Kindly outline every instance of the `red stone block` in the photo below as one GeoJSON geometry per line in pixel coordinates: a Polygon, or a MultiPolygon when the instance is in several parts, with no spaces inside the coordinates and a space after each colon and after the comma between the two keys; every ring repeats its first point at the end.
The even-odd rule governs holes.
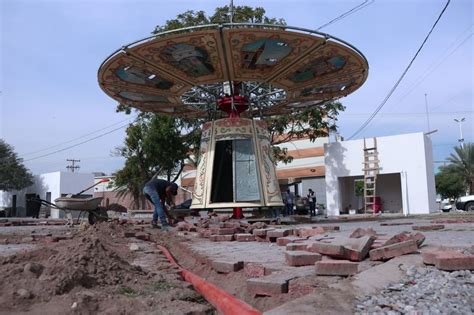
{"type": "Polygon", "coordinates": [[[441,255],[442,254],[447,254],[456,255],[459,251],[460,250],[456,248],[438,247],[429,247],[421,249],[421,252],[423,263],[429,265],[435,265],[437,256],[441,255]]]}
{"type": "Polygon", "coordinates": [[[397,243],[406,241],[410,240],[414,240],[417,244],[418,247],[420,247],[424,241],[425,240],[425,236],[423,234],[419,233],[415,233],[407,232],[406,231],[392,236],[382,245],[384,246],[391,245],[397,243]]]}
{"type": "Polygon", "coordinates": [[[368,254],[371,247],[376,237],[370,236],[364,236],[359,238],[349,238],[345,240],[343,244],[344,248],[344,258],[348,259],[352,261],[363,261],[368,254]]]}
{"type": "Polygon", "coordinates": [[[288,236],[286,237],[281,237],[276,240],[278,246],[286,246],[287,244],[302,240],[307,240],[303,238],[299,238],[294,236],[288,236]]]}
{"type": "Polygon", "coordinates": [[[284,293],[288,293],[288,282],[289,280],[283,277],[280,277],[272,275],[267,276],[258,278],[252,278],[247,280],[247,291],[251,294],[255,296],[273,296],[278,295],[284,293]]]}
{"type": "Polygon", "coordinates": [[[45,236],[45,242],[50,243],[54,243],[59,241],[60,240],[56,237],[51,236],[47,236],[46,238],[45,236]]]}
{"type": "Polygon", "coordinates": [[[306,228],[298,229],[297,234],[301,237],[308,237],[322,234],[326,233],[324,229],[321,227],[315,227],[311,228],[306,228]]]}
{"type": "Polygon", "coordinates": [[[337,258],[343,258],[345,254],[344,246],[335,244],[319,242],[315,242],[308,246],[308,251],[319,253],[325,255],[326,255],[337,258]]]}
{"type": "Polygon", "coordinates": [[[298,279],[293,279],[289,281],[289,288],[288,292],[296,296],[303,296],[314,292],[318,284],[314,283],[309,283],[301,282],[302,278],[296,278],[298,279]]]}
{"type": "Polygon", "coordinates": [[[376,231],[371,228],[364,229],[362,228],[356,228],[349,237],[352,238],[359,238],[365,236],[374,236],[374,238],[377,234],[376,231]]]}
{"type": "MultiPolygon", "coordinates": [[[[324,225],[322,226],[321,226],[325,232],[335,231],[339,231],[340,229],[340,227],[339,226],[331,225],[324,225]]],[[[314,227],[312,228],[316,228],[318,227],[314,227]]]]}
{"type": "Polygon", "coordinates": [[[358,263],[345,260],[324,260],[315,263],[315,269],[317,275],[322,275],[343,276],[347,276],[355,274],[358,272],[358,263]]]}
{"type": "Polygon", "coordinates": [[[268,240],[267,241],[266,237],[255,236],[255,241],[260,242],[267,242],[268,240]]]}
{"type": "Polygon", "coordinates": [[[276,238],[288,236],[293,234],[293,229],[275,229],[267,232],[266,236],[268,237],[266,238],[276,238]]]}
{"type": "Polygon", "coordinates": [[[232,241],[233,239],[233,235],[211,235],[210,238],[211,241],[217,241],[215,242],[226,241],[232,241]]]}
{"type": "Polygon", "coordinates": [[[322,259],[321,255],[317,253],[313,253],[305,251],[287,251],[289,252],[285,252],[285,257],[286,263],[290,266],[304,266],[316,264],[314,263],[322,259]]]}
{"type": "Polygon", "coordinates": [[[296,242],[294,243],[290,243],[286,245],[286,250],[289,251],[307,251],[308,245],[310,245],[306,242],[307,243],[300,243],[296,242]]]}
{"type": "Polygon", "coordinates": [[[265,276],[265,268],[262,264],[249,262],[244,264],[244,271],[245,275],[249,278],[256,278],[265,276]]]}
{"type": "Polygon", "coordinates": [[[200,231],[199,229],[199,233],[198,231],[200,237],[206,238],[210,238],[212,234],[212,231],[208,229],[201,229],[200,231]]]}
{"type": "Polygon", "coordinates": [[[135,237],[136,235],[136,233],[132,231],[124,231],[123,236],[126,238],[135,237]]]}
{"type": "Polygon", "coordinates": [[[415,230],[425,231],[440,230],[445,228],[445,226],[441,224],[437,225],[433,225],[417,226],[412,226],[412,229],[415,230]]]}
{"type": "Polygon", "coordinates": [[[455,248],[439,247],[433,247],[429,248],[424,248],[421,252],[424,263],[428,265],[435,265],[438,269],[450,271],[459,270],[474,270],[474,255],[470,254],[465,254],[462,249],[455,248]]]}
{"type": "Polygon", "coordinates": [[[150,239],[150,234],[143,232],[139,232],[135,234],[135,236],[138,240],[139,239],[146,241],[149,241],[150,239]]]}
{"type": "Polygon", "coordinates": [[[410,240],[408,241],[402,242],[386,246],[383,246],[376,249],[372,249],[369,253],[371,260],[386,260],[395,257],[414,252],[418,251],[418,246],[414,240],[410,240]]]}
{"type": "Polygon", "coordinates": [[[256,236],[265,237],[266,237],[268,231],[271,231],[275,229],[271,228],[261,228],[263,229],[255,228],[257,229],[253,229],[252,234],[256,236]]]}
{"type": "Polygon", "coordinates": [[[236,241],[241,242],[248,242],[255,241],[255,237],[254,235],[245,233],[246,234],[235,234],[234,237],[236,241]]]}
{"type": "Polygon", "coordinates": [[[232,235],[236,232],[235,229],[236,228],[218,228],[218,229],[214,231],[215,233],[213,234],[218,235],[232,235]]]}
{"type": "Polygon", "coordinates": [[[219,273],[225,273],[236,272],[242,269],[243,267],[243,262],[241,261],[234,262],[224,261],[213,261],[211,265],[214,270],[219,273]]]}
{"type": "Polygon", "coordinates": [[[240,228],[240,224],[239,222],[227,221],[228,222],[223,222],[223,227],[228,228],[240,228]]]}
{"type": "Polygon", "coordinates": [[[442,253],[441,253],[435,257],[435,267],[439,269],[448,271],[463,270],[474,270],[474,255],[467,255],[460,251],[447,251],[442,253]]]}

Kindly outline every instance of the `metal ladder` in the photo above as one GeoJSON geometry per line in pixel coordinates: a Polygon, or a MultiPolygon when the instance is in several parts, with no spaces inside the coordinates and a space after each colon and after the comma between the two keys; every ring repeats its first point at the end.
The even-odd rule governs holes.
{"type": "Polygon", "coordinates": [[[376,193],[376,181],[378,173],[380,168],[379,163],[377,147],[377,141],[375,137],[373,139],[373,147],[367,147],[367,143],[364,137],[364,150],[363,148],[364,156],[363,166],[364,178],[364,209],[365,213],[372,213],[374,210],[375,199],[376,193]]]}

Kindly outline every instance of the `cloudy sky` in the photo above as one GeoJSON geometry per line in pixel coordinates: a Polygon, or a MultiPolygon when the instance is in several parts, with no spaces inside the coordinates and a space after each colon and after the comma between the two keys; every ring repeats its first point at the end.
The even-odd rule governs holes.
{"type": "MultiPolygon", "coordinates": [[[[80,159],[81,172],[101,171],[110,173],[121,167],[123,161],[110,153],[123,142],[125,127],[130,117],[115,111],[116,103],[101,91],[97,83],[97,70],[102,61],[111,53],[123,45],[147,36],[155,27],[187,10],[202,10],[211,13],[216,6],[227,5],[228,1],[95,0],[88,1],[66,0],[0,0],[0,137],[13,146],[26,165],[36,174],[66,169],[68,158],[80,159]]],[[[452,0],[446,11],[428,41],[399,87],[369,126],[354,138],[380,136],[423,131],[428,131],[428,117],[431,129],[439,130],[432,136],[435,161],[442,161],[448,156],[459,137],[459,128],[454,119],[464,117],[463,131],[466,142],[473,142],[473,54],[474,9],[472,0],[452,0]],[[425,106],[425,94],[427,94],[429,113],[427,118],[425,106]]],[[[370,67],[368,80],[358,91],[341,100],[347,109],[339,118],[340,133],[346,138],[351,137],[383,100],[409,63],[444,6],[447,0],[376,0],[361,10],[321,30],[349,42],[363,52],[369,62],[370,67]]],[[[235,5],[264,6],[268,16],[284,18],[288,25],[315,29],[363,1],[335,0],[270,0],[253,1],[234,0],[235,5]]]]}

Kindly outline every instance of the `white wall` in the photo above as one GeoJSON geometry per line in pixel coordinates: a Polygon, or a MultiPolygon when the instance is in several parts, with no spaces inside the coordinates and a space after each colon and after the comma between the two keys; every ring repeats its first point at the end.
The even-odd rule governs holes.
{"type": "MultiPolygon", "coordinates": [[[[26,204],[26,194],[36,194],[40,196],[40,198],[46,200],[47,193],[51,192],[51,202],[58,198],[63,194],[75,194],[90,186],[94,183],[94,178],[93,174],[62,172],[57,171],[34,176],[34,184],[26,189],[20,191],[4,192],[0,192],[0,207],[11,207],[12,199],[12,195],[17,195],[17,216],[25,216],[26,214],[25,208],[26,204]]],[[[63,211],[51,209],[51,218],[57,218],[64,217],[63,211]]],[[[93,189],[90,189],[83,194],[89,194],[93,195],[93,189]]]]}
{"type": "MultiPolygon", "coordinates": [[[[436,212],[433,166],[431,140],[421,132],[417,133],[377,138],[377,148],[381,167],[380,174],[401,173],[402,196],[404,207],[403,211],[405,215],[436,212]]],[[[341,207],[338,177],[355,176],[363,176],[363,139],[358,140],[338,142],[325,145],[326,185],[326,194],[328,214],[333,215],[339,215],[341,207]]],[[[368,147],[372,146],[372,137],[366,140],[368,147]]]]}

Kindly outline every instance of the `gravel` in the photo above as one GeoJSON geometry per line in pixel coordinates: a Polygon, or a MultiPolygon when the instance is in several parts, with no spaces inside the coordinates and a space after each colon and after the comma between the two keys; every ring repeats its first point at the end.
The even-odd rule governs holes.
{"type": "Polygon", "coordinates": [[[468,270],[451,272],[447,272],[441,271],[433,267],[421,267],[411,266],[405,272],[405,276],[397,283],[391,284],[385,287],[378,295],[368,296],[361,298],[354,309],[355,314],[387,314],[391,315],[402,314],[418,315],[433,314],[474,314],[474,273],[468,270]]]}

